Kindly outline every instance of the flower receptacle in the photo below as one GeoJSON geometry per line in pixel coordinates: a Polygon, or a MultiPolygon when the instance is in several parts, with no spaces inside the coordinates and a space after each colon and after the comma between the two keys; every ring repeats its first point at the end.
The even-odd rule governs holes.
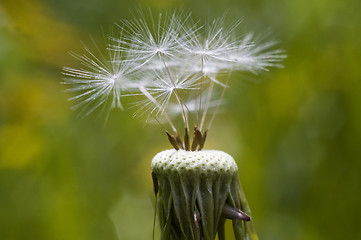
{"type": "Polygon", "coordinates": [[[156,176],[153,180],[157,181],[157,199],[159,219],[162,233],[161,240],[178,239],[184,239],[195,240],[203,239],[214,240],[217,235],[220,240],[225,239],[223,232],[224,224],[226,219],[232,219],[234,234],[236,240],[250,239],[255,240],[257,237],[254,230],[253,223],[250,217],[250,210],[238,180],[238,168],[233,158],[225,152],[214,150],[190,151],[172,149],[163,151],[159,153],[153,158],[151,166],[153,175],[156,176]]]}

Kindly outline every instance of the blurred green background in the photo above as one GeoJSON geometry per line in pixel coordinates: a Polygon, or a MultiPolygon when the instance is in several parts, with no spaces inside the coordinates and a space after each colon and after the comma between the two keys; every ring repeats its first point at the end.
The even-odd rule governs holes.
{"type": "Polygon", "coordinates": [[[63,92],[61,69],[65,66],[79,66],[77,61],[69,55],[68,51],[83,52],[81,41],[90,42],[89,33],[100,42],[115,21],[131,16],[130,10],[146,7],[164,10],[182,7],[193,12],[195,17],[219,16],[228,10],[228,19],[244,18],[244,29],[259,32],[271,29],[289,56],[284,62],[285,69],[274,69],[269,73],[251,77],[243,76],[248,80],[233,85],[228,92],[228,106],[218,117],[209,135],[207,147],[227,151],[238,161],[240,179],[252,210],[260,240],[286,240],[361,239],[361,0],[295,0],[244,0],[202,1],[148,0],[1,0],[0,5],[0,240],[50,239],[77,240],[150,239],[153,217],[153,197],[150,173],[150,162],[153,155],[170,146],[160,128],[146,125],[144,121],[131,118],[131,112],[114,111],[106,123],[89,118],[80,119],[70,110],[69,95],[63,92]],[[260,83],[254,84],[252,79],[261,79],[260,83]]]}

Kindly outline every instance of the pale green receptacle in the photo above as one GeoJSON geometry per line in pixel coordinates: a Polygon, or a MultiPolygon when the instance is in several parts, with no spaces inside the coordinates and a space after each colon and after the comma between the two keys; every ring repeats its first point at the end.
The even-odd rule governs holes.
{"type": "MultiPolygon", "coordinates": [[[[161,230],[161,240],[215,240],[217,233],[220,240],[225,239],[224,232],[224,224],[226,219],[222,216],[222,211],[226,203],[231,207],[239,209],[250,216],[250,210],[238,180],[238,168],[233,158],[229,155],[221,151],[212,150],[192,151],[176,150],[172,149],[163,151],[157,154],[153,159],[151,165],[153,174],[155,175],[159,186],[158,199],[157,203],[161,230]]],[[[250,239],[254,240],[258,239],[253,226],[253,221],[244,221],[233,219],[233,224],[234,236],[236,240],[250,239]]]]}

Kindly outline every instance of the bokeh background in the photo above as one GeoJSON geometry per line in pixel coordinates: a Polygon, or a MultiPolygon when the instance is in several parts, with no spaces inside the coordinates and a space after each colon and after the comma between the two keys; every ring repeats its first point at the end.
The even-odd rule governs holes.
{"type": "Polygon", "coordinates": [[[79,62],[69,55],[69,51],[83,53],[82,42],[91,43],[89,33],[97,41],[102,41],[114,22],[131,16],[131,12],[139,7],[166,10],[182,7],[193,12],[195,18],[219,16],[228,11],[227,19],[245,18],[242,28],[260,33],[271,30],[289,56],[284,62],[285,69],[273,69],[269,73],[256,76],[235,76],[228,94],[228,104],[216,120],[208,138],[208,147],[223,150],[234,156],[239,165],[239,175],[253,213],[257,231],[261,240],[318,240],[361,239],[361,16],[361,1],[357,0],[221,0],[51,0],[1,0],[0,5],[0,240],[54,240],[128,240],[151,239],[154,203],[150,173],[150,162],[153,155],[170,146],[160,127],[146,125],[142,120],[131,118],[131,112],[114,111],[107,122],[90,118],[81,119],[70,110],[69,95],[63,91],[61,70],[63,66],[79,66],[79,62]]]}

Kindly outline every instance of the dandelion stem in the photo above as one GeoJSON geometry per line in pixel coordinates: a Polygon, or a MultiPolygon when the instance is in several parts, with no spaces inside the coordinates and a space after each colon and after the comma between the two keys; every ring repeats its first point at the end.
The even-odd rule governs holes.
{"type": "Polygon", "coordinates": [[[219,225],[218,230],[218,240],[225,240],[226,238],[225,239],[225,234],[224,223],[223,223],[219,225]]]}

